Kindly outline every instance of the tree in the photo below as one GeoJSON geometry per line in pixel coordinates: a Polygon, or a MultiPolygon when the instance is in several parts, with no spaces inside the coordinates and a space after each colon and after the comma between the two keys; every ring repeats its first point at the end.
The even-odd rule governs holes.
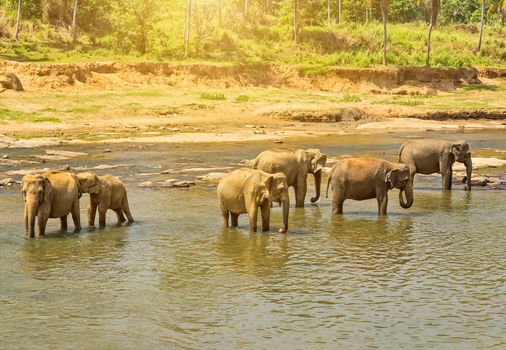
{"type": "Polygon", "coordinates": [[[327,0],[327,18],[328,24],[330,27],[331,23],[331,0],[327,0]]]}
{"type": "Polygon", "coordinates": [[[429,22],[429,26],[427,40],[427,49],[426,66],[429,67],[430,65],[430,61],[431,39],[431,34],[433,27],[436,23],[437,17],[439,13],[440,9],[440,4],[441,6],[440,0],[425,0],[425,6],[427,10],[427,12],[430,17],[429,22]]]}
{"type": "Polygon", "coordinates": [[[185,59],[188,56],[189,52],[190,31],[191,13],[191,6],[192,2],[191,0],[187,0],[186,9],[185,23],[184,38],[184,42],[185,50],[184,55],[185,59]]]}
{"type": "Polygon", "coordinates": [[[243,15],[244,19],[246,19],[248,14],[248,0],[244,0],[244,10],[243,8],[244,12],[243,15]]]}
{"type": "Polygon", "coordinates": [[[78,0],[74,0],[74,4],[72,20],[72,43],[74,46],[77,36],[77,18],[78,4],[78,0]]]}
{"type": "Polygon", "coordinates": [[[342,2],[341,0],[337,0],[337,5],[338,3],[337,10],[337,23],[340,23],[341,22],[341,18],[342,2]]]}
{"type": "Polygon", "coordinates": [[[381,0],[380,6],[383,24],[383,65],[387,66],[387,16],[388,4],[389,6],[388,0],[381,0]]]}
{"type": "Polygon", "coordinates": [[[22,0],[19,0],[18,2],[18,6],[16,22],[15,39],[17,41],[19,36],[20,28],[21,12],[22,4],[22,0]]]}
{"type": "Polygon", "coordinates": [[[293,24],[294,40],[297,44],[298,41],[297,28],[297,20],[298,4],[298,0],[293,0],[294,7],[293,8],[293,24]]]}
{"type": "Polygon", "coordinates": [[[476,51],[479,52],[481,48],[482,38],[483,34],[485,9],[485,0],[480,0],[481,2],[481,19],[480,28],[479,39],[477,49],[476,51]]]}

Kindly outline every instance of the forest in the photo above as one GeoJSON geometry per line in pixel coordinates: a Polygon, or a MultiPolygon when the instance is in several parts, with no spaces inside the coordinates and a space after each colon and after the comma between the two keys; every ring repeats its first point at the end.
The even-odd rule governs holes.
{"type": "Polygon", "coordinates": [[[21,61],[82,61],[103,59],[107,60],[148,61],[208,61],[219,63],[265,64],[270,63],[306,66],[317,75],[327,66],[345,66],[366,67],[383,64],[399,65],[466,66],[504,66],[506,62],[506,0],[376,0],[117,0],[0,0],[0,58],[21,61]]]}

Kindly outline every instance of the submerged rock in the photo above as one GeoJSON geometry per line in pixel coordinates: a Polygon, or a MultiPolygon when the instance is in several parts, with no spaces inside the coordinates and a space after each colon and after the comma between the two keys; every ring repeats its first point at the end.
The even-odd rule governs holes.
{"type": "Polygon", "coordinates": [[[218,181],[222,179],[223,177],[227,175],[227,173],[219,172],[211,172],[205,175],[195,177],[199,180],[204,181],[218,181]]]}
{"type": "Polygon", "coordinates": [[[150,188],[155,187],[155,184],[153,182],[149,181],[144,181],[146,182],[139,183],[138,186],[140,188],[150,188]]]}
{"type": "Polygon", "coordinates": [[[0,186],[7,186],[5,187],[11,186],[17,182],[14,179],[10,178],[5,178],[1,180],[0,181],[0,186]]]}

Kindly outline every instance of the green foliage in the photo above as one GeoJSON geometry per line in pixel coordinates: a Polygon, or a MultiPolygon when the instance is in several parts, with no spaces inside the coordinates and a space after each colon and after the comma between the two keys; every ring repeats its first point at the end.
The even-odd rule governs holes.
{"type": "Polygon", "coordinates": [[[222,100],[226,100],[226,98],[224,94],[222,93],[215,93],[205,92],[200,95],[201,100],[202,99],[209,100],[218,100],[216,101],[222,100]]]}
{"type": "Polygon", "coordinates": [[[241,94],[242,95],[237,96],[234,101],[237,103],[241,103],[248,102],[250,100],[249,96],[241,94]]]}
{"type": "Polygon", "coordinates": [[[354,103],[361,102],[361,98],[359,96],[347,94],[346,95],[345,94],[341,100],[341,101],[345,102],[349,102],[354,103]]]}

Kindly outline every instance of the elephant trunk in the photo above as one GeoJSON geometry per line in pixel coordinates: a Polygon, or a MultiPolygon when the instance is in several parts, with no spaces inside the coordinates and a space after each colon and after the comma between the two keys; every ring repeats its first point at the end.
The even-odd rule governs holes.
{"type": "Polygon", "coordinates": [[[320,198],[321,181],[322,173],[322,169],[318,170],[314,173],[315,187],[315,191],[316,195],[310,199],[311,203],[316,203],[320,198]]]}
{"type": "Polygon", "coordinates": [[[287,193],[282,196],[282,200],[281,200],[283,208],[283,222],[284,228],[280,229],[279,232],[282,233],[287,232],[288,228],[289,209],[290,205],[289,197],[287,193]]]}
{"type": "Polygon", "coordinates": [[[466,167],[466,183],[465,190],[471,191],[471,186],[472,168],[472,160],[470,156],[464,163],[466,167]]]}
{"type": "Polygon", "coordinates": [[[413,187],[410,182],[405,187],[400,189],[399,196],[399,202],[401,207],[405,209],[407,209],[411,207],[413,203],[413,187]],[[406,202],[404,199],[403,193],[404,193],[406,197],[406,202]]]}
{"type": "Polygon", "coordinates": [[[36,198],[35,200],[27,200],[25,207],[25,232],[26,236],[30,237],[34,237],[35,235],[35,219],[37,215],[38,210],[38,206],[36,198]]]}

